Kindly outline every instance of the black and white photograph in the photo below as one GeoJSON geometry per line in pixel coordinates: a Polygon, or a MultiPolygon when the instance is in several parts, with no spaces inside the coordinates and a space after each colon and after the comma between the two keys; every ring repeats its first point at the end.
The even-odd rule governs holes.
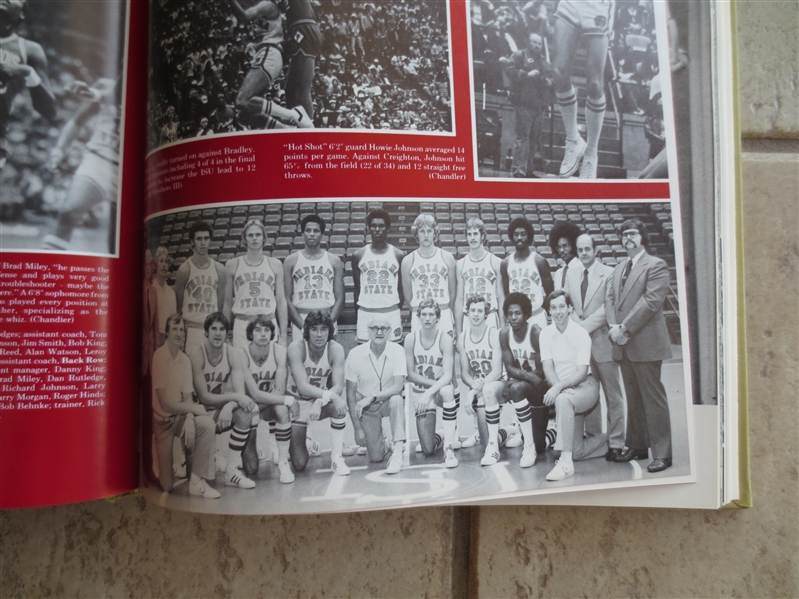
{"type": "Polygon", "coordinates": [[[469,4],[475,158],[478,177],[494,179],[668,179],[667,143],[670,131],[664,121],[663,97],[668,97],[668,68],[661,78],[660,61],[667,40],[658,38],[660,14],[652,0],[471,0],[469,4]]]}
{"type": "Polygon", "coordinates": [[[218,513],[309,513],[476,501],[581,488],[609,488],[693,481],[690,375],[685,325],[682,256],[669,202],[455,201],[383,200],[375,201],[251,202],[200,207],[154,215],[147,223],[144,308],[145,388],[150,390],[152,419],[145,418],[144,469],[147,492],[165,506],[218,513]]]}
{"type": "Polygon", "coordinates": [[[151,3],[151,58],[148,147],[152,149],[180,140],[227,133],[295,129],[319,129],[370,130],[453,134],[452,95],[448,2],[437,0],[382,1],[251,0],[197,1],[162,0],[151,3]]]}
{"type": "Polygon", "coordinates": [[[0,250],[9,251],[58,252],[95,255],[116,255],[118,251],[117,205],[119,200],[121,119],[124,87],[125,40],[128,5],[124,2],[72,3],[37,0],[0,0],[0,177],[0,250]]]}

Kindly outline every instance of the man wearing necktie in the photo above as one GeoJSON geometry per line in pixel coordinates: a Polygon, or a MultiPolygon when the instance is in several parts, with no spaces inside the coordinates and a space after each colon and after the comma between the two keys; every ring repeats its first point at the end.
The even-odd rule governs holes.
{"type": "MultiPolygon", "coordinates": [[[[613,345],[608,335],[609,331],[605,310],[606,288],[613,274],[613,269],[597,260],[593,240],[589,234],[581,234],[575,241],[578,263],[567,272],[565,289],[573,300],[572,319],[579,323],[591,336],[591,371],[599,380],[604,394],[607,407],[607,432],[609,448],[605,458],[613,462],[622,451],[625,440],[625,407],[621,384],[618,364],[613,358],[613,345]]],[[[586,421],[586,428],[592,433],[601,433],[601,413],[598,406],[586,421]]]]}
{"type": "Polygon", "coordinates": [[[671,358],[671,348],[663,310],[663,306],[669,287],[669,270],[664,261],[647,253],[648,237],[642,221],[630,219],[621,224],[622,242],[629,258],[617,264],[607,288],[605,308],[614,357],[620,364],[627,400],[627,418],[626,447],[615,457],[615,461],[622,462],[648,458],[647,448],[651,448],[653,460],[646,469],[650,472],[659,472],[672,466],[672,455],[669,405],[661,377],[662,360],[671,358]]]}
{"type": "Polygon", "coordinates": [[[557,261],[558,257],[564,263],[557,271],[553,277],[554,287],[555,290],[562,289],[567,290],[567,279],[570,269],[581,270],[580,263],[576,255],[576,240],[583,232],[578,225],[568,221],[560,221],[554,225],[549,235],[549,245],[557,261]]]}

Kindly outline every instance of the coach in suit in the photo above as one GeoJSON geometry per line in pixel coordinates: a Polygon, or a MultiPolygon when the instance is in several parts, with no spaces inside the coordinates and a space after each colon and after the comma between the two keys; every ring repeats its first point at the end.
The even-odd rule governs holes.
{"type": "Polygon", "coordinates": [[[667,397],[661,378],[662,361],[671,357],[670,343],[663,310],[663,306],[669,286],[669,271],[664,261],[647,253],[648,236],[642,222],[636,219],[630,219],[622,223],[622,243],[629,257],[618,264],[607,287],[605,310],[609,329],[609,337],[613,344],[613,357],[620,363],[627,399],[627,420],[626,447],[615,459],[620,462],[647,458],[647,448],[651,447],[653,460],[646,469],[650,472],[658,472],[672,466],[670,415],[667,397]]]}
{"type": "MultiPolygon", "coordinates": [[[[607,285],[612,277],[613,269],[597,260],[593,240],[589,234],[582,234],[577,237],[575,244],[579,265],[568,269],[566,279],[566,290],[572,300],[573,308],[572,319],[579,323],[591,336],[592,344],[592,354],[591,369],[600,381],[606,399],[608,424],[607,431],[609,450],[605,457],[610,461],[615,461],[624,448],[625,438],[625,407],[619,372],[619,366],[613,356],[613,345],[609,337],[609,330],[605,308],[607,285]]],[[[600,409],[596,407],[596,418],[588,420],[586,428],[590,428],[592,422],[599,423],[600,409]]]]}

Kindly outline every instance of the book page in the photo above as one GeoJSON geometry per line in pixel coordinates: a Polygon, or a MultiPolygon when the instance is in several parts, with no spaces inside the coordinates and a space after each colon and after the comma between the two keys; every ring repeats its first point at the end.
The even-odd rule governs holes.
{"type": "Polygon", "coordinates": [[[437,1],[318,3],[302,0],[246,2],[208,4],[153,3],[147,190],[147,243],[157,265],[148,300],[153,307],[151,377],[144,384],[152,417],[144,419],[143,485],[149,498],[169,507],[215,513],[309,513],[457,503],[520,501],[536,495],[556,504],[560,493],[671,485],[696,482],[692,383],[681,211],[666,6],[661,2],[447,2],[437,1]]]}

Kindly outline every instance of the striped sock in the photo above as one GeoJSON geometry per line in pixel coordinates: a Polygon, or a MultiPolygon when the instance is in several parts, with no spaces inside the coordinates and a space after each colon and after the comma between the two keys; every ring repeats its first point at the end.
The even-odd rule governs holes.
{"type": "Polygon", "coordinates": [[[497,445],[500,415],[499,405],[494,406],[486,406],[485,410],[486,414],[486,419],[488,430],[488,443],[497,445]]]}
{"type": "Polygon", "coordinates": [[[243,430],[234,426],[231,431],[229,442],[229,455],[227,467],[229,471],[234,468],[241,468],[242,462],[242,453],[251,429],[248,428],[243,430]]]}
{"type": "Polygon", "coordinates": [[[344,434],[346,423],[346,418],[331,418],[330,422],[332,446],[331,453],[331,459],[340,458],[344,440],[344,434]]]}
{"type": "Polygon", "coordinates": [[[518,418],[525,445],[531,445],[533,442],[533,437],[531,417],[532,417],[532,409],[529,403],[526,399],[514,403],[514,407],[518,418]]]}
{"type": "Polygon", "coordinates": [[[592,155],[596,155],[604,119],[606,106],[604,93],[599,99],[594,99],[588,98],[586,102],[586,128],[587,144],[586,153],[592,155]]]}
{"type": "Polygon", "coordinates": [[[457,401],[443,403],[443,423],[444,443],[445,447],[451,447],[455,439],[457,418],[457,401]]]}
{"type": "Polygon", "coordinates": [[[574,89],[571,85],[568,90],[564,92],[560,92],[556,93],[557,102],[559,106],[564,127],[567,139],[572,140],[576,140],[579,136],[577,125],[577,97],[574,89]]]}
{"type": "Polygon", "coordinates": [[[283,424],[279,424],[276,426],[275,435],[278,451],[279,461],[281,463],[289,461],[289,450],[291,435],[291,422],[283,424]]]}

